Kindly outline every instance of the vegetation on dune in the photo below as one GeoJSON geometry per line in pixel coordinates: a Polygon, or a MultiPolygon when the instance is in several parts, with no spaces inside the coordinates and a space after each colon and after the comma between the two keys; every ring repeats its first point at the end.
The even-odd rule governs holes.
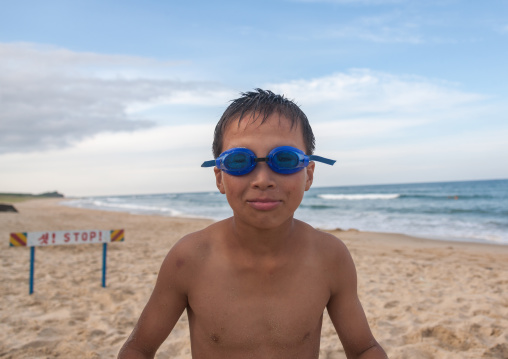
{"type": "Polygon", "coordinates": [[[0,193],[0,202],[9,203],[26,201],[31,199],[52,198],[62,198],[65,196],[55,191],[53,192],[48,192],[40,194],[13,193],[0,193]]]}

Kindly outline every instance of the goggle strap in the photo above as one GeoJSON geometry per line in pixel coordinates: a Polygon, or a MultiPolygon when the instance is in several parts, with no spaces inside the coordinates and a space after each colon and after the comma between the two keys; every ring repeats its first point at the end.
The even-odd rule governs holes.
{"type": "Polygon", "coordinates": [[[200,166],[203,167],[211,167],[216,166],[216,160],[208,160],[210,161],[206,161],[200,166]]]}
{"type": "Polygon", "coordinates": [[[258,162],[268,162],[268,158],[266,157],[264,158],[256,158],[255,160],[256,164],[258,162]]]}
{"type": "Polygon", "coordinates": [[[310,157],[309,155],[309,160],[314,161],[322,162],[323,163],[330,165],[335,165],[333,164],[337,161],[329,159],[320,156],[312,155],[310,157]]]}

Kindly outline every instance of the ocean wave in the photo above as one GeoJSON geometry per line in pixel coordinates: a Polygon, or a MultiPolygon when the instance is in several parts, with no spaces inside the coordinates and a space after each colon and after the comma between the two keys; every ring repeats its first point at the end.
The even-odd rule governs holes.
{"type": "Polygon", "coordinates": [[[89,199],[77,200],[67,203],[70,205],[84,208],[91,207],[98,209],[109,210],[113,210],[131,212],[140,213],[147,212],[152,213],[156,212],[168,214],[171,216],[180,216],[183,214],[180,211],[167,207],[150,206],[146,205],[129,203],[124,203],[113,201],[109,198],[106,200],[89,199]]]}
{"type": "Polygon", "coordinates": [[[379,194],[372,193],[368,194],[321,194],[317,195],[317,197],[328,200],[377,200],[382,199],[380,200],[396,199],[400,197],[400,194],[379,194]]]}
{"type": "Polygon", "coordinates": [[[385,193],[387,194],[379,193],[368,193],[360,194],[318,194],[317,197],[322,199],[329,200],[373,200],[404,199],[438,200],[470,200],[487,199],[491,199],[492,197],[484,195],[471,195],[451,194],[447,195],[443,194],[405,194],[385,193]]]}
{"type": "Polygon", "coordinates": [[[493,197],[488,195],[462,194],[458,193],[454,194],[401,194],[399,198],[421,199],[426,200],[466,200],[479,200],[484,199],[488,200],[490,199],[494,199],[493,197]]]}
{"type": "Polygon", "coordinates": [[[337,208],[337,207],[329,205],[324,205],[310,204],[301,204],[300,207],[301,208],[311,209],[318,210],[332,209],[337,208]]]}

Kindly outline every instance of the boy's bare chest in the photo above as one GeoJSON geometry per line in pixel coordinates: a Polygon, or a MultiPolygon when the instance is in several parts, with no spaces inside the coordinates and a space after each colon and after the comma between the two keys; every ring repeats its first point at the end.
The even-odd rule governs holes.
{"type": "Polygon", "coordinates": [[[264,346],[268,348],[287,347],[296,348],[300,346],[319,346],[322,314],[329,298],[329,290],[317,267],[292,268],[285,270],[264,271],[252,270],[233,270],[225,266],[217,265],[209,268],[196,278],[189,294],[189,317],[192,340],[203,344],[248,350],[248,347],[257,348],[264,346]]]}

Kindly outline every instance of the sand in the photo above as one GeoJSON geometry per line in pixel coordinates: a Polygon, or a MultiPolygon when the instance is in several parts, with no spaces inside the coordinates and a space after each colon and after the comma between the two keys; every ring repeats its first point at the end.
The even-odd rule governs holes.
{"type": "MultiPolygon", "coordinates": [[[[0,258],[2,269],[0,276],[0,358],[114,358],[135,324],[153,288],[160,264],[173,243],[185,234],[202,228],[212,222],[206,220],[184,219],[78,209],[57,205],[61,200],[34,200],[15,204],[20,213],[0,213],[0,258]],[[35,293],[28,295],[30,249],[8,247],[9,232],[49,230],[112,229],[125,228],[125,242],[108,244],[107,288],[101,288],[102,248],[100,244],[42,247],[36,248],[35,293]]],[[[359,282],[359,295],[375,336],[392,358],[508,358],[508,246],[436,241],[413,238],[399,234],[373,233],[353,231],[332,231],[349,246],[357,267],[359,282]]],[[[157,358],[191,358],[187,319],[184,314],[157,354],[157,358]]],[[[322,333],[320,358],[345,358],[340,342],[326,313],[322,333]]]]}

